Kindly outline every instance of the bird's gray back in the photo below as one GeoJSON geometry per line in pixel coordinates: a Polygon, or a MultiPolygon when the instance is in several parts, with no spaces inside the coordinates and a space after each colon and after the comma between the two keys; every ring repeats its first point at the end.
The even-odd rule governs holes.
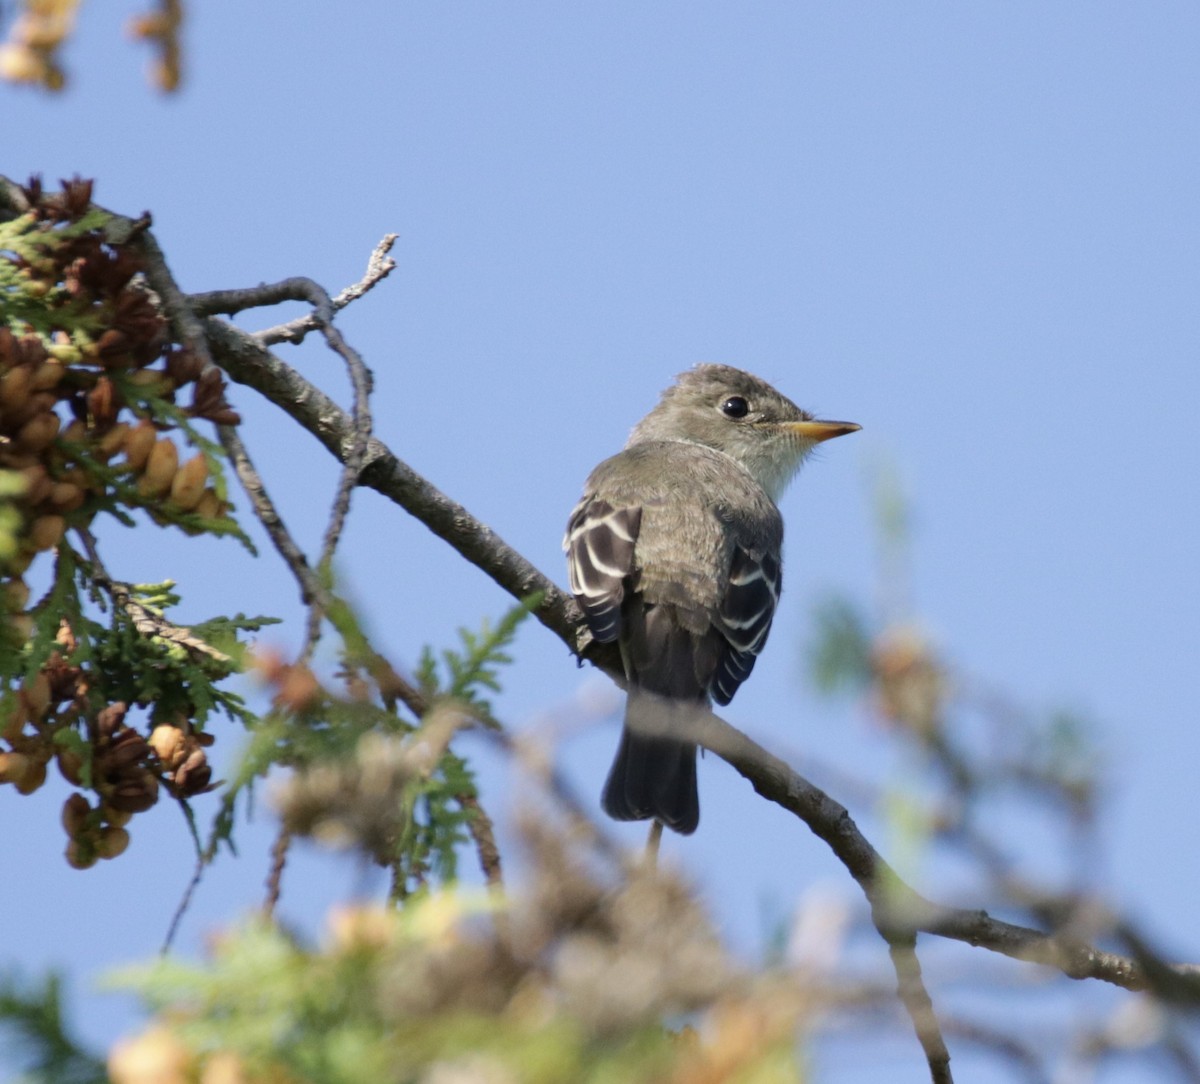
{"type": "Polygon", "coordinates": [[[635,549],[635,580],[632,586],[649,603],[669,603],[687,611],[698,610],[696,632],[702,631],[726,594],[730,567],[737,547],[757,558],[764,552],[779,553],[784,526],[777,506],[747,471],[729,456],[704,446],[677,441],[646,441],[632,446],[601,463],[588,478],[584,491],[616,507],[641,506],[642,518],[635,549]],[[719,578],[713,577],[713,569],[722,570],[719,578]]]}

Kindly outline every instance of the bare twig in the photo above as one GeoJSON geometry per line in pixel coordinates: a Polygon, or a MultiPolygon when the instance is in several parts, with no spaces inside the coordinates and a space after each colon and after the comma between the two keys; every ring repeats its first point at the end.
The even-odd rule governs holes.
{"type": "MultiPolygon", "coordinates": [[[[218,291],[191,296],[185,299],[195,313],[234,313],[252,307],[276,304],[287,300],[304,301],[314,308],[309,318],[322,333],[329,347],[343,359],[350,376],[353,392],[352,407],[353,433],[334,496],[317,566],[321,570],[329,565],[339,540],[365,455],[371,428],[369,404],[372,382],[370,371],[356,351],[351,348],[333,322],[336,306],[319,284],[306,277],[293,277],[279,282],[240,290],[218,291]]],[[[306,661],[315,649],[319,637],[321,621],[328,608],[325,592],[313,589],[313,581],[302,585],[309,609],[305,645],[300,660],[306,661]]],[[[260,479],[255,487],[259,493],[263,492],[260,479]]],[[[278,549],[280,544],[277,535],[272,535],[278,549]]],[[[359,297],[368,288],[360,285],[359,297]]],[[[242,461],[249,462],[242,448],[242,461]]],[[[279,516],[272,515],[277,525],[279,516]]],[[[230,443],[223,437],[228,450],[230,443]]]]}
{"type": "Polygon", "coordinates": [[[185,295],[186,303],[197,316],[220,315],[233,315],[252,308],[268,307],[290,301],[304,302],[313,305],[314,311],[307,317],[314,320],[314,330],[330,313],[322,311],[321,303],[314,300],[312,280],[302,276],[296,276],[270,284],[264,283],[257,286],[204,292],[185,295]]]}
{"type": "Polygon", "coordinates": [[[165,956],[170,950],[182,921],[189,907],[202,878],[211,856],[207,854],[199,854],[196,859],[192,874],[171,919],[160,950],[160,954],[165,956]]]}
{"type": "Polygon", "coordinates": [[[147,230],[137,235],[137,243],[144,260],[146,281],[157,296],[176,338],[201,358],[205,370],[214,363],[209,350],[203,322],[191,308],[185,296],[175,282],[166,262],[165,257],[152,234],[147,230]]]}
{"type": "Polygon", "coordinates": [[[943,1023],[944,1032],[952,1037],[986,1049],[1008,1062],[1032,1084],[1049,1084],[1050,1078],[1042,1064],[1042,1060],[1030,1046],[1011,1035],[997,1029],[973,1021],[949,1016],[943,1023]]]}
{"type": "Polygon", "coordinates": [[[1162,1003],[1189,1010],[1194,1013],[1200,1005],[1200,968],[1194,967],[1181,968],[1170,964],[1162,954],[1148,942],[1147,938],[1128,921],[1119,921],[1113,916],[1107,916],[1107,924],[1127,947],[1146,979],[1145,987],[1162,1003]]]}
{"type": "Polygon", "coordinates": [[[290,848],[292,833],[285,827],[281,827],[271,848],[271,863],[266,883],[266,893],[263,910],[265,916],[269,919],[273,918],[281,893],[282,877],[290,848]]]}
{"type": "Polygon", "coordinates": [[[481,868],[489,888],[498,889],[503,887],[503,883],[500,852],[495,839],[493,823],[475,796],[470,794],[460,794],[455,796],[461,807],[471,814],[467,825],[475,845],[481,868]]]}
{"type": "Polygon", "coordinates": [[[367,269],[362,279],[358,282],[342,290],[333,300],[334,307],[339,310],[366,294],[379,282],[395,269],[396,263],[389,254],[398,238],[398,234],[391,233],[385,235],[377,244],[369,257],[367,269]]]}
{"type": "Polygon", "coordinates": [[[656,866],[660,848],[663,831],[663,823],[657,819],[652,821],[649,830],[644,856],[647,867],[652,869],[656,866]]]}
{"type": "MultiPolygon", "coordinates": [[[[299,586],[302,601],[307,606],[324,595],[324,588],[308,563],[307,558],[286,527],[267,491],[263,481],[235,427],[221,425],[218,429],[219,438],[250,501],[252,509],[299,586]]],[[[323,605],[328,606],[328,600],[323,600],[323,605]]]]}
{"type": "MultiPolygon", "coordinates": [[[[366,294],[395,269],[397,263],[388,255],[399,235],[387,233],[372,251],[365,274],[358,282],[342,290],[332,301],[334,311],[338,311],[366,294]]],[[[255,333],[254,338],[266,347],[282,342],[298,344],[311,332],[321,327],[320,319],[314,312],[302,317],[255,333]]],[[[273,304],[277,301],[260,302],[249,299],[245,304],[238,298],[239,294],[253,295],[260,287],[242,291],[223,291],[208,295],[194,295],[204,307],[204,298],[213,297],[227,304],[232,302],[237,308],[211,307],[196,310],[205,315],[213,315],[225,312],[230,313],[263,304],[273,304]]],[[[294,298],[285,297],[278,300],[289,300],[294,298]]]]}
{"type": "Polygon", "coordinates": [[[895,934],[886,927],[878,927],[880,933],[888,943],[891,958],[897,979],[897,993],[909,1016],[928,1063],[932,1084],[954,1084],[950,1066],[950,1058],[932,1002],[924,983],[916,950],[916,935],[912,933],[895,934]]]}
{"type": "MultiPolygon", "coordinates": [[[[188,295],[187,301],[198,316],[231,315],[253,308],[265,307],[288,301],[312,301],[301,284],[311,280],[292,278],[277,283],[237,289],[214,291],[188,295]]],[[[398,234],[386,234],[371,252],[366,271],[360,280],[342,290],[331,302],[332,311],[336,312],[362,297],[394,270],[397,262],[388,255],[397,240],[398,234]]],[[[294,320],[254,333],[254,338],[266,346],[282,342],[298,344],[311,332],[322,328],[329,320],[315,311],[294,320]]]]}
{"type": "MultiPolygon", "coordinates": [[[[353,436],[343,462],[343,468],[334,497],[317,567],[326,571],[331,563],[348,513],[353,490],[357,484],[366,454],[372,424],[369,401],[373,381],[369,370],[358,354],[345,341],[333,323],[333,306],[325,292],[313,284],[314,314],[321,323],[321,329],[329,346],[343,358],[350,376],[353,392],[352,404],[353,436]]],[[[304,655],[309,656],[315,648],[319,633],[320,613],[314,606],[310,611],[307,647],[304,655]]]]}

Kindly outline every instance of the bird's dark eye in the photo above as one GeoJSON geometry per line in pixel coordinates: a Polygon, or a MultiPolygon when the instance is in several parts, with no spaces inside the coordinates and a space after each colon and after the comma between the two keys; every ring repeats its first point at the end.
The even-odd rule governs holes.
{"type": "Polygon", "coordinates": [[[728,417],[734,419],[740,419],[745,417],[749,411],[749,405],[746,399],[740,396],[732,396],[724,401],[721,406],[722,412],[728,417]]]}

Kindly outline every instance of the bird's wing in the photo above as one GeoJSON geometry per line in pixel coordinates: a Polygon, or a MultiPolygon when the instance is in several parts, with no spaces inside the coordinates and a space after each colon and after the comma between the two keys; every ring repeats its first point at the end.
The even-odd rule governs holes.
{"type": "Polygon", "coordinates": [[[726,642],[711,683],[712,697],[721,705],[728,704],[741,683],[749,677],[757,656],[766,643],[782,586],[782,569],[777,553],[768,548],[753,551],[738,545],[734,547],[726,592],[721,600],[715,624],[726,642]]]}
{"type": "Polygon", "coordinates": [[[591,495],[585,495],[571,515],[564,540],[564,548],[567,554],[570,589],[582,609],[592,635],[601,643],[616,640],[621,630],[621,610],[625,592],[625,580],[634,570],[634,552],[643,513],[640,506],[618,507],[591,495]]]}

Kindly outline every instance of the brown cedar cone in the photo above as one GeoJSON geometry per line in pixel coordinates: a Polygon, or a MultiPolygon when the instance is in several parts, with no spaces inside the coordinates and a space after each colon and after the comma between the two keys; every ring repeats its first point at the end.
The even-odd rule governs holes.
{"type": "Polygon", "coordinates": [[[210,735],[192,733],[189,727],[182,727],[171,724],[160,724],[154,728],[149,741],[167,774],[167,786],[179,797],[191,797],[211,789],[212,768],[208,763],[203,747],[212,743],[210,735]]]}
{"type": "Polygon", "coordinates": [[[150,808],[158,799],[159,781],[145,765],[152,752],[150,745],[137,731],[121,723],[128,707],[122,702],[117,702],[102,710],[95,719],[98,733],[93,760],[93,770],[99,792],[108,806],[120,812],[137,813],[150,808]]]}

